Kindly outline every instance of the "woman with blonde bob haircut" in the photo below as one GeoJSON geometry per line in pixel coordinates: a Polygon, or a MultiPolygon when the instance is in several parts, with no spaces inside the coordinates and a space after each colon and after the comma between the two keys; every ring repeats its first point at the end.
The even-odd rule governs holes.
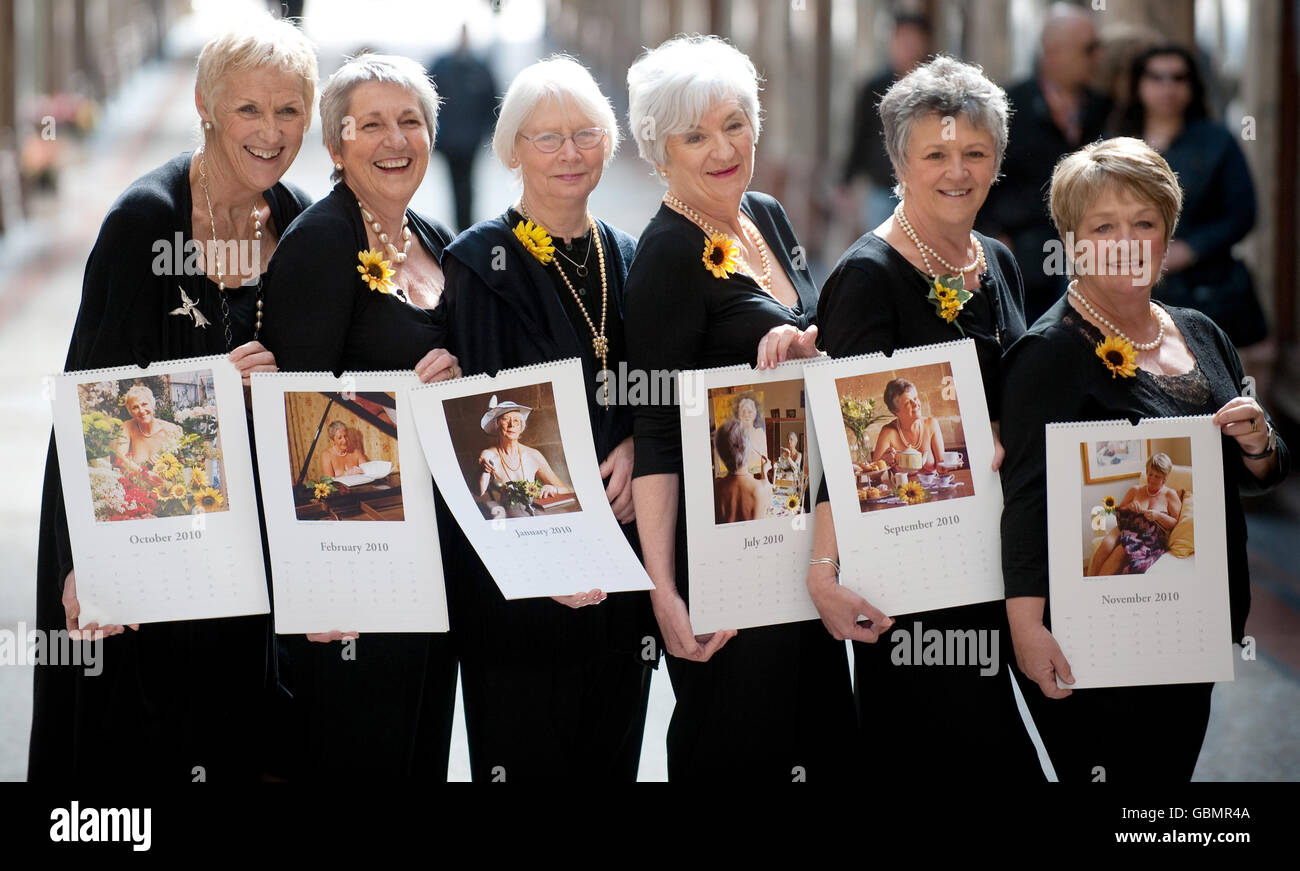
{"type": "MultiPolygon", "coordinates": [[[[623,287],[636,241],[589,212],[589,199],[620,141],[613,109],[588,71],[572,57],[556,56],[522,69],[507,89],[493,138],[494,153],[522,184],[519,196],[501,215],[472,225],[446,250],[448,341],[468,375],[576,357],[582,361],[590,424],[608,500],[630,542],[636,542],[630,482],[633,456],[631,410],[599,388],[625,360],[623,287]]],[[[643,643],[654,634],[646,593],[621,593],[608,598],[599,588],[558,597],[506,601],[453,518],[440,517],[451,621],[457,635],[473,779],[490,780],[501,765],[511,781],[635,781],[637,774],[654,648],[643,643]]],[[[505,480],[515,476],[507,449],[484,477],[505,480]]],[[[530,476],[544,487],[555,482],[542,472],[530,476]]]]}
{"type": "MultiPolygon", "coordinates": [[[[664,372],[757,362],[759,368],[817,355],[817,288],[800,257],[799,241],[779,201],[749,189],[761,125],[758,75],[749,57],[715,36],[676,37],[642,55],[628,71],[629,125],[640,153],[668,186],[662,204],[643,232],[627,282],[629,365],[644,372],[664,372]]],[[[690,619],[679,410],[675,405],[636,406],[635,503],[647,570],[656,586],[650,596],[666,648],[677,702],[668,734],[668,775],[673,780],[788,781],[794,766],[801,766],[811,781],[852,777],[843,764],[854,717],[845,648],[813,621],[695,635],[690,619]]]]}
{"type": "MultiPolygon", "coordinates": [[[[317,78],[315,50],[292,24],[263,15],[209,41],[199,54],[195,100],[201,140],[194,152],[186,151],[132,183],[107,213],[85,269],[82,298],[65,365],[71,371],[227,353],[247,382],[251,371],[275,371],[277,361],[261,342],[265,270],[287,227],[311,202],[305,193],[280,181],[294,161],[309,123],[317,78]]],[[[254,780],[262,767],[259,745],[270,623],[264,616],[147,624],[128,634],[121,625],[86,624],[80,631],[106,636],[103,673],[91,679],[62,666],[36,668],[29,778],[35,780],[119,775],[138,780],[191,781],[195,765],[203,765],[207,780],[254,780]]],[[[55,454],[51,443],[46,475],[38,561],[38,622],[42,629],[78,631],[80,609],[55,454]]]]}
{"type": "MultiPolygon", "coordinates": [[[[1109,781],[1188,781],[1192,775],[1206,731],[1213,683],[1095,689],[1073,696],[1071,667],[1047,625],[1048,559],[1044,427],[1052,422],[1150,418],[1210,414],[1222,433],[1232,640],[1241,641],[1249,605],[1246,527],[1240,496],[1273,488],[1289,472],[1289,452],[1255,397],[1241,396],[1244,374],[1235,348],[1220,328],[1200,312],[1153,303],[1151,296],[1177,222],[1182,196],[1176,176],[1162,157],[1139,139],[1117,138],[1095,143],[1061,159],[1053,172],[1049,208],[1059,234],[1070,244],[1075,275],[1068,292],[1010,350],[1004,364],[1004,396],[1016,399],[1004,406],[1002,437],[1006,450],[1003,475],[1002,557],[1008,617],[1022,691],[1060,781],[1091,781],[1099,765],[1109,781]],[[1127,725],[1136,721],[1161,738],[1158,742],[1134,742],[1127,725]]],[[[1157,520],[1170,522],[1168,499],[1157,520]]]]}

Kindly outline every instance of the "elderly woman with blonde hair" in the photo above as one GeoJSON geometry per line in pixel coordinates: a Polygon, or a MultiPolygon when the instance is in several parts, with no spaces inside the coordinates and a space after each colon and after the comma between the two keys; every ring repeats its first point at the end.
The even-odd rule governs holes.
{"type": "MultiPolygon", "coordinates": [[[[643,231],[628,278],[627,297],[629,363],[636,370],[659,373],[753,362],[763,369],[787,359],[817,356],[817,288],[800,255],[799,241],[779,201],[749,189],[761,125],[758,76],[751,60],[718,37],[675,38],[645,53],[628,71],[629,123],[640,153],[667,186],[660,208],[643,231]]],[[[646,567],[655,587],[650,595],[666,648],[677,703],[667,737],[669,777],[677,780],[788,781],[797,767],[811,780],[852,779],[845,762],[854,717],[845,648],[814,621],[695,635],[689,614],[680,417],[676,404],[637,405],[634,497],[646,567]]]]}
{"type": "MultiPolygon", "coordinates": [[[[1021,689],[1060,781],[1088,782],[1103,768],[1108,781],[1189,781],[1207,729],[1213,683],[1179,684],[1093,689],[1073,695],[1071,667],[1048,627],[1046,424],[1056,422],[1209,415],[1220,429],[1225,482],[1230,620],[1233,642],[1242,640],[1250,598],[1242,494],[1262,492],[1278,484],[1289,471],[1289,452],[1256,398],[1242,394],[1245,375],[1237,353],[1224,331],[1200,312],[1152,302],[1151,295],[1175,232],[1182,203],[1182,188],[1165,159],[1139,139],[1117,138],[1094,143],[1061,159],[1052,175],[1049,206],[1058,234],[1074,243],[1075,275],[1068,292],[1009,350],[1004,366],[1004,395],[1016,399],[1003,405],[1002,436],[1006,449],[1003,476],[1002,560],[1009,622],[1021,689]],[[1160,741],[1135,743],[1127,725],[1138,721],[1160,741]]],[[[1173,501],[1166,497],[1150,509],[1153,523],[1167,525],[1173,501]]],[[[1163,480],[1149,474],[1144,490],[1163,480]]]]}
{"type": "MultiPolygon", "coordinates": [[[[333,164],[334,190],[302,214],[284,238],[269,269],[265,340],[285,371],[332,371],[414,370],[423,382],[459,375],[455,357],[445,350],[445,324],[440,304],[443,285],[442,258],[452,235],[446,227],[408,208],[424,177],[436,134],[439,99],[422,66],[409,58],[366,53],[346,61],[331,77],[321,94],[322,133],[333,164]]],[[[446,780],[457,664],[449,634],[381,633],[358,641],[366,653],[347,661],[333,643],[357,638],[348,626],[339,626],[326,633],[281,637],[284,722],[279,733],[286,746],[279,774],[294,779],[446,780]]]]}
{"type": "MultiPolygon", "coordinates": [[[[310,202],[305,193],[280,181],[297,155],[310,120],[317,78],[316,51],[296,27],[267,17],[247,23],[209,41],[199,55],[194,98],[201,143],[132,183],[107,213],[86,267],[82,298],[64,368],[70,371],[228,353],[246,380],[250,372],[274,370],[276,361],[260,342],[266,289],[262,276],[286,228],[310,202]]],[[[29,774],[31,780],[118,774],[134,780],[191,781],[198,765],[209,779],[253,779],[261,768],[258,729],[269,623],[263,616],[146,625],[137,632],[123,634],[124,627],[87,625],[81,631],[115,637],[106,642],[103,674],[89,679],[65,667],[37,667],[29,774]]],[[[38,624],[44,629],[77,630],[79,607],[54,447],[51,443],[45,483],[38,570],[38,624]]]]}
{"type": "MultiPolygon", "coordinates": [[[[449,342],[468,375],[577,357],[582,363],[590,424],[609,503],[630,542],[636,542],[630,482],[633,452],[631,411],[604,387],[626,358],[623,290],[635,243],[631,237],[591,213],[589,201],[620,141],[613,106],[578,60],[558,55],[522,69],[511,83],[502,103],[492,145],[499,162],[517,177],[520,193],[502,214],[469,227],[448,249],[446,261],[449,342]]],[[[442,523],[445,560],[460,570],[449,573],[449,608],[459,645],[471,766],[475,780],[492,780],[496,766],[504,766],[510,780],[632,781],[636,779],[652,667],[658,660],[646,594],[624,592],[608,598],[599,588],[561,597],[506,601],[452,518],[442,523]]],[[[491,475],[501,480],[512,461],[507,447],[491,475]]],[[[522,413],[503,417],[522,428],[522,413]]]]}

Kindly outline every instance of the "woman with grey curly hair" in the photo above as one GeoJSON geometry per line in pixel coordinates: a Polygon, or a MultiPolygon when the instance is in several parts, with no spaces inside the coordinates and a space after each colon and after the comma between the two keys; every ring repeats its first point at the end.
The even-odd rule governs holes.
{"type": "MultiPolygon", "coordinates": [[[[890,218],[860,238],[841,258],[822,290],[818,310],[824,350],[837,357],[971,338],[975,344],[995,436],[995,456],[972,459],[999,466],[1000,359],[1003,351],[1025,331],[1021,275],[1007,247],[973,230],[976,216],[998,174],[1007,141],[1008,104],[1003,90],[972,65],[940,55],[897,81],[879,103],[885,146],[898,182],[895,191],[901,201],[890,218]]],[[[861,741],[864,747],[896,747],[902,751],[872,761],[873,771],[891,775],[1041,779],[1033,749],[1018,714],[1004,663],[995,676],[981,676],[979,666],[909,669],[894,667],[889,656],[900,633],[934,629],[975,630],[1008,638],[1005,611],[1001,601],[888,617],[838,581],[834,560],[839,552],[824,485],[816,512],[814,551],[806,582],[826,628],[835,639],[852,639],[861,741]],[[949,725],[959,712],[965,723],[960,730],[949,725]],[[889,704],[889,716],[878,716],[881,702],[889,704]]],[[[898,431],[903,443],[921,443],[923,432],[898,431]]]]}

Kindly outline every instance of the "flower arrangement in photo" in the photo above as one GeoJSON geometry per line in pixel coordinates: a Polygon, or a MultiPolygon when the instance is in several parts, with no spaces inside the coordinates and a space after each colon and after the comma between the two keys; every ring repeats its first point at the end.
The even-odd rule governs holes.
{"type": "Polygon", "coordinates": [[[799,511],[801,502],[800,497],[796,494],[792,494],[787,497],[785,504],[786,509],[791,513],[797,514],[799,511]]]}
{"type": "Polygon", "coordinates": [[[549,264],[554,258],[554,250],[553,241],[542,226],[534,224],[531,220],[518,222],[513,231],[525,249],[543,265],[549,264]]]}
{"type": "Polygon", "coordinates": [[[1108,336],[1096,345],[1095,353],[1111,373],[1113,378],[1118,377],[1130,378],[1135,376],[1137,371],[1137,354],[1132,344],[1124,339],[1117,336],[1108,336]]]}
{"type": "Polygon", "coordinates": [[[894,494],[906,504],[915,504],[923,502],[928,498],[928,494],[924,487],[918,482],[914,481],[910,481],[899,486],[894,494]]]}
{"type": "Polygon", "coordinates": [[[382,252],[374,249],[368,249],[358,252],[358,258],[360,262],[357,269],[361,276],[363,283],[367,284],[370,290],[389,295],[394,289],[394,284],[391,279],[395,272],[391,267],[390,261],[384,259],[382,252]]]}
{"type": "Polygon", "coordinates": [[[122,421],[98,411],[82,414],[83,437],[88,461],[114,454],[113,445],[124,437],[122,421]]]}
{"type": "Polygon", "coordinates": [[[534,514],[533,502],[541,493],[542,487],[534,480],[508,481],[499,485],[502,492],[503,499],[506,503],[519,505],[528,511],[530,515],[534,514]]]}
{"type": "Polygon", "coordinates": [[[323,477],[305,482],[305,486],[313,492],[313,501],[323,503],[327,501],[329,497],[337,491],[337,487],[332,477],[328,476],[323,477]]]}
{"type": "Polygon", "coordinates": [[[957,317],[973,294],[964,288],[964,278],[959,275],[942,275],[934,278],[927,297],[934,305],[938,316],[947,322],[956,326],[960,334],[964,336],[964,331],[960,325],[955,323],[957,317]]]}
{"type": "Polygon", "coordinates": [[[174,422],[180,425],[186,435],[192,434],[203,438],[215,436],[218,431],[216,406],[210,402],[208,405],[191,407],[182,409],[174,414],[174,422]]]}
{"type": "Polygon", "coordinates": [[[865,400],[849,396],[842,396],[839,401],[844,426],[854,433],[858,443],[859,457],[870,458],[871,449],[866,436],[868,428],[879,421],[891,418],[891,414],[877,412],[875,401],[872,397],[865,400]]]}
{"type": "Polygon", "coordinates": [[[735,273],[738,267],[740,258],[740,251],[739,246],[733,238],[725,234],[717,233],[707,239],[703,250],[702,261],[704,265],[715,278],[725,278],[735,273]]]}
{"type": "Polygon", "coordinates": [[[1115,514],[1117,506],[1117,501],[1113,495],[1106,495],[1103,499],[1101,504],[1092,508],[1090,521],[1093,532],[1104,533],[1114,526],[1117,521],[1115,514]]]}

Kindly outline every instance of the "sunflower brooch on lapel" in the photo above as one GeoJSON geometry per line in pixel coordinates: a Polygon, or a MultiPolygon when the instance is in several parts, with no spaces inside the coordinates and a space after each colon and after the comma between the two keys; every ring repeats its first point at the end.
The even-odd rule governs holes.
{"type": "Polygon", "coordinates": [[[358,257],[361,264],[356,267],[362,279],[368,286],[370,290],[386,294],[393,293],[394,285],[391,279],[395,272],[390,265],[390,261],[384,259],[382,252],[374,249],[369,249],[358,252],[358,257]]]}
{"type": "Polygon", "coordinates": [[[1096,345],[1095,352],[1112,375],[1112,378],[1119,377],[1129,378],[1135,376],[1137,371],[1137,352],[1131,343],[1120,337],[1111,335],[1107,337],[1096,345]]]}
{"type": "Polygon", "coordinates": [[[519,221],[513,229],[514,234],[529,253],[544,265],[549,264],[554,258],[554,250],[553,241],[542,226],[534,224],[531,220],[519,221]]]}

